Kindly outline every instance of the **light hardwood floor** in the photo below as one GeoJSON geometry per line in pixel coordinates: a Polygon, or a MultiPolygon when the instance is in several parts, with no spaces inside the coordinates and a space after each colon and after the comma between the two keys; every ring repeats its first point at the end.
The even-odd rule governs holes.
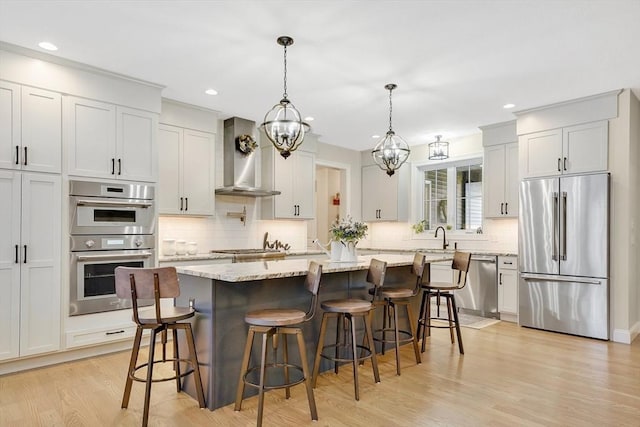
{"type": "MultiPolygon", "coordinates": [[[[403,376],[396,376],[393,351],[380,358],[381,383],[374,385],[370,365],[361,366],[361,401],[353,400],[352,372],[347,365],[338,374],[326,373],[320,377],[315,392],[319,415],[318,423],[311,423],[303,386],[292,388],[292,398],[286,401],[282,390],[267,393],[264,426],[429,426],[433,425],[476,426],[640,426],[640,339],[630,346],[522,328],[506,321],[480,330],[463,328],[466,355],[461,356],[449,342],[447,331],[434,331],[421,365],[416,365],[410,345],[402,349],[403,376]]],[[[128,352],[124,352],[0,377],[0,426],[140,426],[144,385],[134,383],[129,409],[119,409],[127,366],[128,352]]],[[[257,398],[245,399],[242,412],[233,412],[233,405],[213,411],[198,408],[196,401],[183,393],[176,394],[173,382],[153,384],[150,426],[255,426],[257,398]]]]}

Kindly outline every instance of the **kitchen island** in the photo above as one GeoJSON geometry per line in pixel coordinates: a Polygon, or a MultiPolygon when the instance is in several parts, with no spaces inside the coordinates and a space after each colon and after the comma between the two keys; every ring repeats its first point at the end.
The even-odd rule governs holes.
{"type": "MultiPolygon", "coordinates": [[[[192,303],[197,312],[193,326],[207,407],[212,410],[233,402],[248,328],[244,321],[245,313],[252,310],[284,307],[308,310],[311,295],[304,289],[304,281],[310,260],[306,259],[204,265],[177,267],[182,293],[176,300],[176,305],[186,306],[192,303]]],[[[414,287],[415,279],[411,272],[412,254],[379,254],[358,257],[358,261],[351,263],[333,263],[321,255],[316,261],[322,264],[323,272],[319,294],[319,302],[330,299],[350,297],[367,299],[370,286],[365,279],[371,258],[387,261],[387,272],[385,285],[414,287]]],[[[302,329],[306,341],[309,363],[313,362],[322,315],[320,308],[312,321],[305,323],[302,329]]],[[[428,262],[446,261],[452,259],[451,255],[427,255],[428,262]]],[[[185,379],[185,391],[195,396],[191,375],[185,379]]],[[[299,363],[297,352],[293,346],[290,351],[290,358],[295,365],[299,363]]],[[[330,369],[329,361],[322,360],[321,370],[330,369]]],[[[259,357],[259,346],[255,346],[252,361],[259,357]]],[[[248,387],[248,393],[256,391],[248,387]]],[[[416,310],[419,301],[415,298],[416,310]]],[[[328,336],[327,341],[335,337],[328,336]]]]}

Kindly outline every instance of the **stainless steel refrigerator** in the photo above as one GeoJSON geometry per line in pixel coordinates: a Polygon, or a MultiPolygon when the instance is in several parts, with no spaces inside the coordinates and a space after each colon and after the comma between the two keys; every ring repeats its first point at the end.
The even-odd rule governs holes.
{"type": "Polygon", "coordinates": [[[519,246],[519,324],[523,326],[609,340],[609,173],[554,178],[542,178],[522,180],[520,190],[519,246]]]}

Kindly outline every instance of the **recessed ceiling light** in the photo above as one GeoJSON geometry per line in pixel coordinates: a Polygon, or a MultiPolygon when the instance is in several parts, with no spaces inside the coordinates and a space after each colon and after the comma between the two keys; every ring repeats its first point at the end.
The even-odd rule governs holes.
{"type": "Polygon", "coordinates": [[[218,91],[214,89],[210,88],[210,89],[205,90],[205,93],[209,95],[217,95],[218,93],[218,91]]]}
{"type": "Polygon", "coordinates": [[[38,46],[45,50],[54,51],[58,50],[58,47],[55,45],[49,42],[45,41],[38,43],[38,46]]]}
{"type": "Polygon", "coordinates": [[[515,107],[515,104],[512,103],[508,103],[502,106],[504,107],[502,108],[506,109],[510,109],[515,107]]]}
{"type": "Polygon", "coordinates": [[[372,135],[372,138],[376,139],[374,138],[380,138],[380,135],[372,135]]]}
{"type": "Polygon", "coordinates": [[[304,121],[311,122],[309,121],[314,121],[314,117],[310,116],[308,116],[304,118],[304,121]]]}

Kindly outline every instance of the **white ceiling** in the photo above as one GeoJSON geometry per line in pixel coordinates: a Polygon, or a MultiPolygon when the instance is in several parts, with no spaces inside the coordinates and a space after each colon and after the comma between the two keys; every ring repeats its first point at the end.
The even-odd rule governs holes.
{"type": "Polygon", "coordinates": [[[449,138],[476,133],[478,126],[514,119],[501,105],[513,102],[519,110],[623,88],[631,88],[640,95],[640,0],[384,1],[53,1],[0,1],[0,40],[37,50],[39,41],[48,40],[60,48],[54,55],[167,86],[162,96],[220,111],[223,117],[237,116],[261,122],[265,114],[282,96],[283,49],[275,41],[282,34],[296,39],[288,54],[288,97],[304,115],[316,117],[312,126],[323,142],[361,150],[375,146],[374,134],[383,135],[388,128],[388,94],[383,85],[393,82],[399,85],[393,96],[393,129],[412,145],[431,142],[437,133],[449,138]],[[204,95],[205,88],[217,88],[218,96],[204,95]]]}

